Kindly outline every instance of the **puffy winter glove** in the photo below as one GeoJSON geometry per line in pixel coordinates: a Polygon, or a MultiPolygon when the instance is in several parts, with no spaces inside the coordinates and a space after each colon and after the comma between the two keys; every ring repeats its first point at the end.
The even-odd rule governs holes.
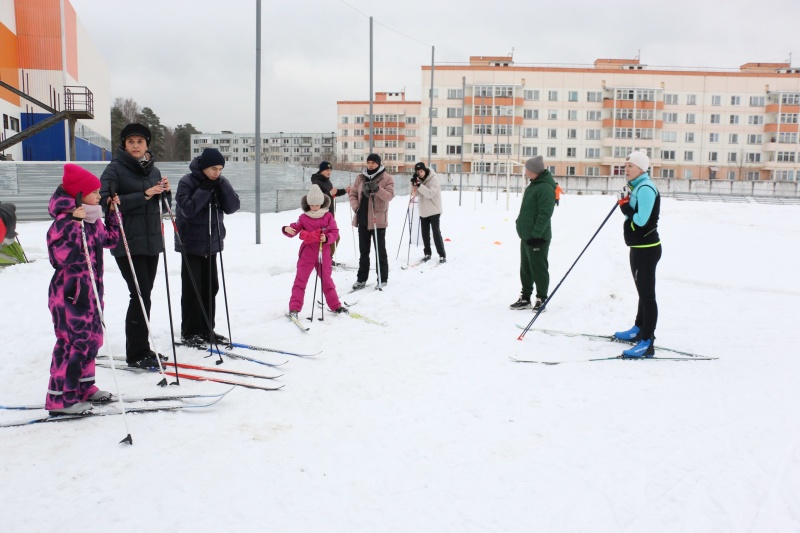
{"type": "Polygon", "coordinates": [[[418,176],[412,176],[410,181],[412,186],[420,186],[418,185],[422,182],[421,181],[418,176]]]}
{"type": "Polygon", "coordinates": [[[201,182],[199,186],[199,188],[204,190],[209,191],[213,190],[217,185],[218,184],[218,180],[213,180],[206,178],[204,178],[201,182]]]}
{"type": "Polygon", "coordinates": [[[307,243],[316,243],[320,241],[321,233],[321,228],[313,231],[301,230],[299,235],[300,239],[307,243]]]}
{"type": "Polygon", "coordinates": [[[546,240],[542,238],[537,238],[533,237],[535,238],[530,238],[525,241],[528,245],[533,247],[535,251],[536,250],[540,249],[542,245],[546,244],[546,240]]]}
{"type": "Polygon", "coordinates": [[[16,227],[16,216],[15,211],[16,207],[15,204],[5,203],[0,205],[0,243],[7,239],[13,240],[16,235],[15,229],[16,227]]]}
{"type": "Polygon", "coordinates": [[[375,193],[378,191],[379,187],[378,188],[378,183],[373,181],[367,181],[365,184],[365,189],[371,194],[375,193]]]}
{"type": "Polygon", "coordinates": [[[624,214],[629,218],[632,218],[636,211],[631,207],[629,201],[629,197],[624,203],[620,199],[619,205],[620,211],[624,214]]]}

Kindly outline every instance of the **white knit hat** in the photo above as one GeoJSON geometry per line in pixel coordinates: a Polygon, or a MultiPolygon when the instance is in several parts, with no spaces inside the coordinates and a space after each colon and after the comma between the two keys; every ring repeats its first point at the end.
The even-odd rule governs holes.
{"type": "Polygon", "coordinates": [[[634,151],[625,159],[642,170],[642,172],[647,172],[650,166],[650,161],[648,156],[644,152],[638,151],[634,151]]]}
{"type": "Polygon", "coordinates": [[[324,204],[325,196],[317,184],[312,184],[306,197],[307,205],[320,205],[320,206],[324,204]]]}

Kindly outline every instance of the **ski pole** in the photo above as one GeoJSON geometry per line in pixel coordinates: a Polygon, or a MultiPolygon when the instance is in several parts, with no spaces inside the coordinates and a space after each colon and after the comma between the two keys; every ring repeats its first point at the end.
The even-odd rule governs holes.
{"type": "MultiPolygon", "coordinates": [[[[320,242],[318,260],[317,271],[317,275],[320,279],[320,301],[322,302],[321,311],[321,315],[319,321],[324,321],[324,305],[325,301],[324,292],[324,280],[320,277],[322,276],[323,262],[323,243],[321,240],[320,242]]],[[[313,306],[312,311],[313,313],[313,306]]]]}
{"type": "Polygon", "coordinates": [[[372,200],[373,238],[374,245],[376,258],[376,264],[377,278],[376,288],[382,291],[382,280],[380,268],[380,253],[378,245],[378,234],[376,210],[375,205],[374,194],[370,192],[370,199],[372,200]]]}
{"type": "MultiPolygon", "coordinates": [[[[149,340],[154,350],[156,346],[152,333],[152,330],[146,307],[144,303],[133,262],[126,235],[119,210],[115,209],[115,213],[119,227],[129,265],[142,312],[143,317],[148,333],[149,340]]],[[[157,349],[156,351],[156,359],[158,363],[159,371],[162,375],[162,380],[157,384],[164,387],[168,383],[157,349]]],[[[114,182],[109,181],[109,197],[112,198],[116,195],[114,188],[114,182]]]]}
{"type": "Polygon", "coordinates": [[[617,207],[616,201],[614,205],[594,234],[558,284],[548,297],[547,297],[534,316],[519,336],[517,340],[523,340],[524,336],[530,329],[535,321],[544,310],[546,306],[582,256],[586,250],[614,212],[617,207]]]}
{"type": "MultiPolygon", "coordinates": [[[[80,223],[83,250],[86,260],[98,315],[103,333],[104,344],[108,353],[108,357],[111,363],[112,374],[122,414],[124,424],[127,436],[119,442],[121,443],[133,444],[127,420],[127,416],[122,395],[119,386],[117,378],[113,354],[111,350],[110,345],[107,341],[107,332],[102,308],[90,254],[85,229],[84,222],[81,218],[80,223]]],[[[79,192],[76,197],[76,209],[82,205],[82,193],[79,192]]],[[[117,214],[117,218],[119,222],[119,214],[116,208],[117,214]]]]}
{"type": "Polygon", "coordinates": [[[180,386],[180,371],[178,365],[176,351],[173,320],[171,304],[171,299],[167,260],[167,248],[164,229],[163,216],[162,201],[165,201],[162,195],[159,195],[159,199],[158,203],[159,207],[159,218],[161,229],[162,242],[164,259],[164,273],[166,288],[170,330],[172,343],[173,361],[175,364],[175,373],[176,381],[172,384],[180,386]]]}
{"type": "MultiPolygon", "coordinates": [[[[316,273],[314,289],[312,301],[312,309],[311,316],[308,320],[312,321],[313,323],[314,312],[316,303],[316,299],[317,283],[319,279],[319,272],[316,267],[315,270],[316,273]]],[[[321,256],[321,245],[322,243],[320,241],[320,258],[321,256]]]]}
{"type": "Polygon", "coordinates": [[[409,221],[409,244],[410,246],[411,234],[410,224],[409,217],[409,213],[411,209],[411,204],[413,200],[413,187],[410,195],[409,202],[407,208],[406,215],[404,221],[402,225],[402,229],[400,241],[398,245],[398,250],[396,255],[396,259],[398,259],[400,250],[402,243],[403,236],[405,233],[406,226],[406,222],[409,221]]]}
{"type": "MultiPolygon", "coordinates": [[[[181,249],[181,255],[183,263],[187,270],[192,287],[199,302],[202,302],[200,290],[189,263],[183,245],[177,226],[175,216],[168,203],[166,201],[164,204],[169,214],[173,227],[175,238],[181,249]]],[[[204,319],[209,327],[213,329],[208,314],[201,303],[199,306],[204,319]]],[[[218,349],[218,344],[215,337],[209,340],[209,346],[214,346],[218,349]]],[[[219,365],[223,363],[224,361],[219,353],[216,353],[219,359],[215,363],[219,365]]]]}
{"type": "MultiPolygon", "coordinates": [[[[208,301],[208,315],[210,319],[208,323],[209,333],[209,346],[212,341],[217,339],[213,328],[216,309],[214,308],[213,301],[213,292],[212,265],[215,266],[215,258],[212,257],[212,238],[211,213],[213,202],[213,191],[208,204],[208,301]]],[[[204,303],[200,299],[200,306],[203,307],[204,303]]]]}
{"type": "Polygon", "coordinates": [[[229,337],[229,343],[233,343],[229,310],[227,295],[225,274],[222,250],[222,242],[219,219],[219,208],[215,211],[216,219],[218,236],[220,236],[220,249],[219,254],[221,274],[225,307],[229,337]]]}

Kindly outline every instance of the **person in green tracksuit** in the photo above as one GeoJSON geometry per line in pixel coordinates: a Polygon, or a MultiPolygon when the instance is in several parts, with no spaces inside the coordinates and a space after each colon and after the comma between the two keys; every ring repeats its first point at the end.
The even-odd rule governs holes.
{"type": "Polygon", "coordinates": [[[552,237],[551,220],[554,211],[556,185],[551,173],[545,169],[542,156],[537,156],[527,160],[525,164],[525,173],[530,182],[523,195],[519,215],[516,221],[516,230],[520,240],[520,268],[521,292],[519,300],[509,306],[511,310],[532,309],[536,312],[543,308],[547,299],[549,286],[548,253],[552,237]],[[530,304],[535,286],[535,304],[530,304]]]}

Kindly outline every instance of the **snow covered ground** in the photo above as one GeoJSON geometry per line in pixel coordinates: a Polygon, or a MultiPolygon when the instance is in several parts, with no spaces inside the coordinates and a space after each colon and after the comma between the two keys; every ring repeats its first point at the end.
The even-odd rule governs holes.
{"type": "MultiPolygon", "coordinates": [[[[404,269],[409,241],[399,242],[409,197],[397,197],[391,204],[388,246],[391,268],[388,287],[382,293],[366,290],[343,297],[361,314],[388,322],[386,328],[328,313],[304,335],[285,318],[299,241],[281,236],[279,227],[296,219],[300,211],[262,215],[262,245],[255,245],[252,213],[230,216],[224,261],[234,340],[270,347],[323,353],[310,360],[248,351],[270,362],[292,359],[280,369],[283,391],[267,392],[237,388],[216,406],[203,410],[128,416],[134,446],[117,444],[127,434],[121,416],[0,429],[0,532],[73,531],[510,532],[777,532],[800,531],[800,359],[798,256],[800,206],[663,201],[660,227],[665,252],[658,270],[658,344],[720,358],[714,361],[600,361],[549,366],[513,363],[509,356],[565,361],[617,355],[623,345],[531,331],[521,342],[516,324],[527,324],[532,313],[507,309],[518,296],[518,240],[513,229],[519,201],[466,193],[459,208],[457,192],[447,192],[442,222],[448,257],[446,266],[404,269]]],[[[34,263],[0,270],[0,405],[44,401],[53,336],[47,304],[47,287],[52,271],[45,254],[46,222],[19,224],[20,239],[34,263]]],[[[631,326],[637,300],[621,235],[621,215],[615,212],[533,326],[603,334],[631,326]]],[[[550,260],[553,290],[613,206],[611,196],[567,196],[555,212],[550,260]]],[[[114,261],[106,254],[106,313],[111,351],[122,354],[127,293],[114,261]]],[[[220,391],[224,386],[183,380],[180,388],[158,389],[156,376],[117,371],[124,394],[220,391]]],[[[152,321],[158,351],[171,352],[162,262],[154,295],[152,321]]],[[[343,235],[338,259],[355,265],[353,238],[343,208],[337,217],[343,235]]],[[[169,269],[175,321],[179,319],[179,255],[169,252],[169,269]]],[[[223,367],[271,374],[269,367],[228,359],[223,367]]],[[[180,348],[181,362],[213,364],[198,352],[180,348]]],[[[355,272],[333,274],[341,295],[355,280],[355,272]]],[[[98,368],[98,385],[114,391],[111,371],[98,368]]],[[[32,413],[0,411],[3,421],[25,418],[32,413]]],[[[301,316],[309,315],[313,277],[301,316]]],[[[222,308],[216,329],[227,334],[222,308]]],[[[421,247],[411,246],[411,262],[421,257],[421,247]]]]}

